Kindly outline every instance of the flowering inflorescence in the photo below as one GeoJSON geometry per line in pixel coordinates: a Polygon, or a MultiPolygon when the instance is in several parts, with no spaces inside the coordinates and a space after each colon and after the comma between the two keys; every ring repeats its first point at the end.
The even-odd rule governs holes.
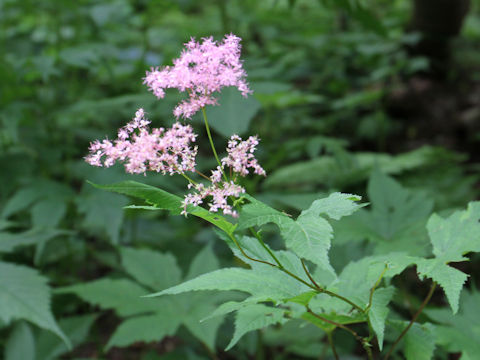
{"type": "Polygon", "coordinates": [[[228,143],[227,154],[229,155],[221,160],[222,165],[213,170],[210,179],[212,184],[207,187],[203,184],[195,184],[191,186],[196,190],[196,193],[188,194],[183,201],[183,214],[187,214],[187,208],[189,204],[197,206],[203,203],[203,200],[208,197],[212,197],[212,202],[208,204],[210,212],[216,212],[220,209],[226,214],[236,217],[238,214],[228,202],[228,198],[238,198],[241,194],[245,192],[244,188],[236,184],[231,180],[222,180],[222,177],[226,179],[225,170],[228,166],[232,171],[233,178],[236,179],[237,175],[244,177],[249,174],[249,169],[252,169],[254,173],[265,176],[266,172],[258,163],[253,154],[258,143],[257,136],[251,136],[245,142],[237,135],[233,135],[228,143]]]}
{"type": "Polygon", "coordinates": [[[90,165],[110,167],[117,161],[125,162],[125,168],[128,173],[144,173],[148,170],[172,175],[176,173],[181,174],[187,171],[194,171],[197,147],[190,144],[196,141],[196,137],[191,126],[175,123],[170,129],[156,128],[149,130],[148,126],[150,122],[145,117],[143,109],[139,109],[132,121],[118,131],[117,139],[113,141],[106,139],[101,142],[97,140],[90,145],[90,153],[85,159],[90,165]]]}
{"type": "MultiPolygon", "coordinates": [[[[236,218],[238,214],[230,202],[245,193],[245,189],[236,183],[238,176],[244,177],[251,172],[265,176],[266,172],[258,163],[253,154],[259,141],[255,135],[244,141],[237,135],[233,135],[228,142],[227,155],[220,161],[214,151],[219,164],[210,177],[211,184],[196,183],[184,173],[188,171],[195,172],[196,164],[197,147],[192,145],[197,138],[191,126],[176,122],[170,129],[157,128],[149,129],[149,123],[142,108],[136,112],[134,119],[118,131],[117,139],[113,141],[107,140],[93,142],[90,146],[90,154],[84,159],[92,165],[108,167],[119,161],[124,163],[126,171],[130,173],[144,173],[149,170],[172,175],[176,173],[182,175],[190,181],[188,188],[194,191],[186,195],[182,205],[183,209],[182,214],[187,214],[188,205],[199,206],[208,198],[212,199],[207,204],[211,212],[221,211],[236,218]],[[230,179],[226,174],[227,168],[230,179]]],[[[173,61],[174,67],[167,66],[161,69],[156,68],[147,73],[144,82],[157,98],[164,98],[166,88],[176,88],[180,91],[188,91],[189,98],[177,105],[173,112],[176,117],[190,118],[199,110],[208,105],[215,105],[217,101],[213,94],[228,86],[235,86],[245,97],[251,92],[245,79],[246,75],[240,59],[240,38],[232,34],[226,35],[221,43],[217,43],[211,37],[203,39],[202,44],[193,39],[185,45],[185,49],[179,58],[173,61]]]]}
{"type": "Polygon", "coordinates": [[[144,82],[157,98],[164,98],[166,88],[175,88],[182,92],[188,91],[189,99],[182,102],[174,109],[174,115],[178,118],[182,117],[187,119],[192,117],[195,113],[207,105],[216,105],[217,101],[213,94],[220,91],[223,87],[234,86],[246,97],[251,92],[245,79],[246,75],[240,57],[240,38],[234,35],[226,35],[222,43],[217,43],[212,37],[204,38],[202,43],[196,42],[193,38],[186,44],[181,56],[173,61],[174,66],[167,66],[161,69],[153,68],[146,75],[144,82]]]}

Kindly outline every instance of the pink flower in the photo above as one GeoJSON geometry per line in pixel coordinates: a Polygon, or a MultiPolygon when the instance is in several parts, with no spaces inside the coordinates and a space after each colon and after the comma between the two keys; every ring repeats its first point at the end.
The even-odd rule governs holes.
{"type": "Polygon", "coordinates": [[[150,122],[146,119],[143,109],[139,109],[132,121],[118,131],[117,139],[113,142],[107,139],[101,142],[97,140],[90,145],[90,154],[84,158],[90,165],[110,167],[117,161],[125,162],[125,168],[128,173],[144,173],[148,170],[167,174],[182,173],[195,170],[195,160],[197,152],[197,147],[191,147],[191,143],[195,142],[196,137],[191,126],[184,126],[177,122],[170,129],[154,128],[150,130],[148,126],[150,122]]]}
{"type": "Polygon", "coordinates": [[[174,66],[167,66],[161,69],[153,68],[146,75],[144,82],[156,97],[161,98],[165,97],[165,89],[176,88],[181,92],[188,91],[190,97],[178,104],[173,113],[177,117],[190,118],[198,111],[207,105],[217,105],[217,100],[212,94],[220,91],[223,87],[234,86],[246,97],[251,91],[245,79],[246,75],[240,56],[241,49],[240,38],[231,34],[225,36],[221,44],[214,41],[212,37],[204,38],[202,43],[196,42],[194,37],[186,44],[181,56],[173,61],[174,66]]]}
{"type": "Polygon", "coordinates": [[[217,182],[208,187],[202,184],[189,185],[189,188],[194,187],[196,192],[187,194],[185,197],[182,205],[183,209],[182,214],[187,216],[187,208],[189,204],[196,206],[202,204],[206,197],[211,197],[212,201],[208,203],[210,212],[217,212],[221,209],[225,215],[230,215],[237,218],[238,214],[228,202],[229,197],[239,198],[240,194],[245,193],[245,189],[231,181],[229,182],[217,182]]]}
{"type": "Polygon", "coordinates": [[[266,176],[266,172],[258,163],[253,154],[259,142],[257,136],[250,136],[247,140],[243,141],[238,135],[232,135],[229,141],[227,150],[228,156],[221,160],[223,166],[229,166],[236,173],[245,176],[249,174],[249,168],[251,168],[255,174],[266,176]]]}

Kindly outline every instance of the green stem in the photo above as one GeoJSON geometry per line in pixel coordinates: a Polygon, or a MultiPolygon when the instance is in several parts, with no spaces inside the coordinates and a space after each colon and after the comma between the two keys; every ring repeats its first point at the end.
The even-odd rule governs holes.
{"type": "Polygon", "coordinates": [[[376,289],[379,285],[382,279],[388,268],[388,265],[385,265],[385,267],[378,279],[372,288],[371,287],[370,293],[369,300],[368,304],[364,310],[364,312],[366,312],[371,308],[373,297],[373,295],[376,289]]]}
{"type": "Polygon", "coordinates": [[[332,337],[332,332],[327,332],[327,335],[328,341],[332,350],[333,355],[336,360],[339,360],[338,354],[337,354],[336,350],[332,337]]]}
{"type": "Polygon", "coordinates": [[[431,298],[438,283],[434,282],[433,283],[429,292],[417,311],[412,318],[409,323],[407,327],[406,327],[395,341],[383,360],[388,360],[395,348],[403,337],[408,331],[421,313],[431,298]]]}
{"type": "Polygon", "coordinates": [[[324,293],[330,296],[335,297],[349,304],[354,308],[361,312],[365,311],[358,305],[354,303],[348,299],[338,294],[325,289],[317,284],[306,267],[305,263],[304,262],[302,258],[301,260],[302,266],[306,274],[319,293],[324,293]]]}
{"type": "Polygon", "coordinates": [[[352,334],[362,345],[366,352],[369,360],[372,360],[373,358],[372,352],[370,346],[366,340],[366,339],[358,335],[355,331],[344,325],[328,319],[321,316],[315,313],[310,309],[308,305],[306,307],[308,313],[309,313],[320,320],[340,328],[345,330],[352,334]]]}
{"type": "Polygon", "coordinates": [[[283,266],[278,259],[274,254],[266,245],[263,241],[259,233],[257,232],[252,228],[250,228],[251,233],[254,235],[261,245],[269,254],[277,264],[280,269],[281,269],[285,268],[283,266]]]}
{"type": "Polygon", "coordinates": [[[269,265],[273,267],[277,267],[276,265],[269,262],[257,259],[255,259],[246,254],[245,252],[236,239],[233,234],[229,233],[227,233],[231,240],[232,240],[243,255],[250,260],[253,261],[269,265]]]}
{"type": "MultiPolygon", "coordinates": [[[[261,263],[277,268],[293,278],[314,290],[319,293],[324,293],[330,296],[338,298],[343,301],[349,304],[360,312],[364,312],[362,308],[348,299],[342,296],[337,294],[318,286],[313,285],[307,282],[291,272],[283,267],[282,265],[276,265],[267,261],[255,259],[246,254],[245,252],[236,239],[232,233],[228,233],[228,235],[238,248],[243,255],[250,260],[261,263]]],[[[267,248],[265,244],[265,248],[267,248]]]]}
{"type": "Polygon", "coordinates": [[[197,185],[197,182],[196,182],[185,174],[184,173],[180,173],[185,179],[194,185],[197,185]]]}
{"type": "Polygon", "coordinates": [[[224,172],[221,162],[217,154],[214,144],[211,134],[205,109],[206,108],[202,108],[202,112],[206,129],[209,140],[213,153],[221,171],[225,181],[228,181],[227,177],[224,172]]]}

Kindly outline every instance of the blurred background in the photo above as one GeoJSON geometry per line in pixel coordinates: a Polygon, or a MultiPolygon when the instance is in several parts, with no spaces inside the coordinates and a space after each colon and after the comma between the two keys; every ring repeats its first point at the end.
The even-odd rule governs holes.
{"type": "MultiPolygon", "coordinates": [[[[61,329],[73,344],[72,352],[40,322],[0,307],[0,349],[6,359],[203,359],[293,359],[318,358],[323,335],[312,330],[301,333],[284,328],[265,331],[261,348],[256,334],[247,336],[229,354],[222,352],[232,332],[231,321],[222,324],[215,342],[185,324],[176,333],[150,338],[127,336],[112,342],[112,334],[130,313],[84,296],[62,293],[61,288],[104,278],[129,279],[120,250],[126,247],[171,253],[184,274],[198,252],[210,243],[221,266],[234,263],[228,249],[205,224],[195,219],[122,209],[133,202],[128,198],[95,189],[85,181],[108,183],[129,179],[149,183],[182,195],[185,185],[183,178],[156,175],[125,175],[122,165],[107,169],[90,167],[83,160],[91,140],[115,136],[117,129],[129,121],[138,107],[143,107],[156,128],[173,124],[172,108],[183,97],[174,90],[159,102],[141,82],[150,67],[170,64],[191,37],[213,36],[217,41],[230,32],[242,37],[242,56],[254,94],[245,100],[235,90],[227,89],[220,95],[220,106],[207,109],[218,149],[223,149],[230,134],[257,135],[262,139],[256,155],[269,175],[265,178],[252,177],[244,182],[248,191],[264,201],[295,216],[321,195],[334,191],[358,193],[373,203],[373,209],[336,226],[337,231],[331,262],[340,270],[349,260],[385,247],[417,253],[428,252],[413,237],[422,238],[426,219],[432,211],[447,214],[479,196],[480,128],[480,0],[182,0],[78,0],[0,0],[0,277],[13,279],[21,269],[38,278],[44,291],[51,295],[51,310],[61,329]],[[386,210],[387,222],[408,225],[416,232],[405,234],[404,228],[375,228],[375,211],[386,210]],[[377,239],[401,239],[386,244],[377,239]]],[[[192,120],[199,135],[201,168],[214,167],[200,118],[192,120]]],[[[479,261],[475,256],[464,270],[472,275],[470,282],[478,281],[479,261]]],[[[344,350],[355,354],[355,344],[347,336],[340,341],[344,350]]],[[[421,286],[413,272],[405,277],[408,289],[421,286]]],[[[113,298],[119,289],[104,290],[113,298]]],[[[447,359],[448,348],[438,357],[447,359]]],[[[278,241],[272,231],[271,243],[278,241]]]]}

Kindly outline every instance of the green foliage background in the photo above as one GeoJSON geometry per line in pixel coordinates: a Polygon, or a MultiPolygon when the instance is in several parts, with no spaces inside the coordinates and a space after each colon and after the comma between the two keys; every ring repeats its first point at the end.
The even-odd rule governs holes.
{"type": "MultiPolygon", "coordinates": [[[[152,174],[141,176],[126,175],[120,165],[107,170],[90,167],[83,160],[90,140],[111,136],[132,117],[137,107],[144,107],[155,126],[168,126],[173,123],[172,107],[182,97],[173,92],[160,102],[141,84],[145,69],[170,63],[190,37],[214,36],[217,40],[230,31],[243,38],[243,57],[254,95],[245,100],[230,88],[221,94],[219,106],[207,110],[218,148],[222,148],[230,134],[258,134],[262,140],[257,155],[269,175],[266,179],[250,178],[244,184],[250,194],[295,218],[315,200],[336,191],[360,194],[371,204],[350,216],[331,221],[334,234],[329,256],[333,268],[340,274],[352,260],[394,252],[405,252],[412,257],[442,256],[428,232],[436,218],[426,223],[433,211],[446,217],[478,197],[478,163],[479,129],[444,140],[436,135],[436,123],[400,116],[391,111],[390,100],[412,80],[423,77],[432,67],[431,59],[408,52],[421,39],[418,33],[407,31],[412,10],[410,1],[356,0],[334,1],[254,0],[109,1],[1,0],[0,11],[0,349],[5,359],[145,359],[302,359],[332,356],[324,332],[311,324],[300,328],[296,320],[281,327],[282,314],[274,312],[251,329],[273,325],[241,337],[227,313],[200,323],[221,303],[244,300],[239,292],[199,292],[148,299],[139,296],[157,292],[216,269],[242,265],[206,222],[195,217],[168,217],[163,213],[122,207],[143,204],[124,195],[99,190],[86,181],[102,184],[136,180],[182,196],[184,180],[152,174]],[[233,335],[238,344],[224,353],[233,335]]],[[[448,358],[450,353],[462,353],[462,359],[475,359],[480,326],[476,314],[479,258],[474,254],[459,268],[470,276],[461,297],[437,292],[419,325],[412,328],[401,349],[408,359],[448,358]],[[454,318],[447,304],[459,312],[454,318]]],[[[460,37],[452,42],[452,54],[442,83],[461,93],[479,92],[480,3],[473,0],[460,37]]],[[[398,292],[381,294],[392,301],[396,320],[385,332],[385,342],[392,342],[428,290],[411,268],[392,280],[398,292]]],[[[348,334],[334,333],[340,354],[362,359],[362,353],[348,334]]],[[[199,167],[207,169],[213,165],[206,138],[200,134],[199,167]]],[[[283,243],[274,226],[267,226],[264,235],[274,250],[283,243]]],[[[247,313],[255,319],[266,310],[257,303],[247,313]]],[[[293,239],[292,247],[308,256],[312,250],[297,247],[303,239],[293,239]]],[[[419,273],[428,273],[427,264],[415,261],[419,273]]],[[[279,211],[279,222],[294,221],[279,211]]],[[[198,132],[204,134],[199,119],[193,119],[198,132]]],[[[328,268],[315,275],[328,280],[328,268]]],[[[472,230],[472,244],[480,240],[472,230]]],[[[454,254],[461,261],[463,247],[454,254]]]]}

